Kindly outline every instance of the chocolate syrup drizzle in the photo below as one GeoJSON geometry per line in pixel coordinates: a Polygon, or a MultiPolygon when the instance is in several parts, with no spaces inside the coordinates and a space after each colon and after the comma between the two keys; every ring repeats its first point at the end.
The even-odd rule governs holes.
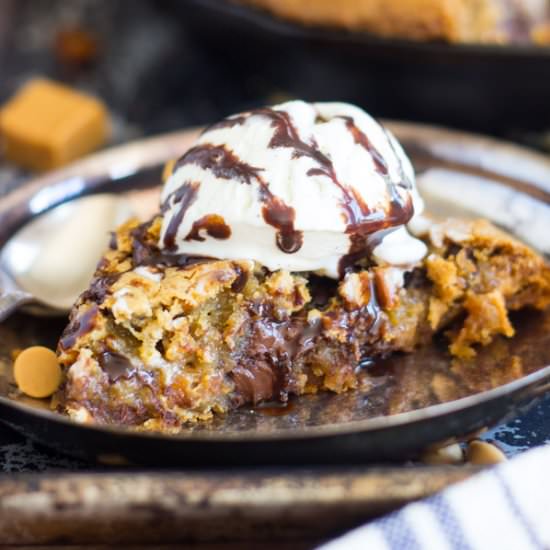
{"type": "Polygon", "coordinates": [[[319,167],[308,170],[307,176],[323,175],[327,177],[340,188],[343,196],[342,204],[345,210],[348,231],[364,223],[365,219],[369,217],[371,213],[367,206],[354,189],[349,189],[339,182],[332,161],[324,154],[320,150],[317,143],[313,140],[309,144],[302,141],[287,112],[279,111],[269,108],[263,108],[253,112],[253,114],[268,117],[274,130],[274,134],[269,144],[270,149],[280,147],[293,149],[293,158],[307,157],[313,160],[319,167]]]}
{"type": "Polygon", "coordinates": [[[200,233],[201,230],[205,230],[208,235],[217,239],[222,240],[230,238],[231,234],[231,229],[225,222],[222,216],[214,214],[209,214],[194,222],[192,227],[185,239],[187,241],[193,240],[202,242],[206,240],[200,233]]]}
{"type": "Polygon", "coordinates": [[[252,114],[269,117],[275,132],[269,144],[270,148],[284,147],[293,149],[293,158],[308,157],[319,166],[308,171],[308,176],[323,175],[332,180],[334,184],[338,186],[343,195],[342,204],[346,212],[348,233],[359,233],[366,235],[391,226],[405,224],[412,216],[413,212],[408,200],[404,199],[394,191],[394,187],[389,179],[388,167],[384,159],[365,134],[355,124],[351,117],[343,117],[347,128],[352,134],[355,142],[365,148],[372,158],[377,171],[386,181],[391,200],[390,212],[384,215],[370,210],[356,190],[345,186],[338,180],[333,163],[326,155],[322,153],[314,140],[309,144],[301,140],[287,112],[274,110],[270,108],[257,109],[252,114]]]}
{"type": "Polygon", "coordinates": [[[94,278],[91,283],[89,288],[82,294],[80,299],[83,301],[89,301],[97,304],[101,304],[109,293],[112,286],[116,281],[120,277],[121,273],[112,273],[94,278]]]}
{"type": "MultiPolygon", "coordinates": [[[[283,200],[273,195],[268,184],[261,176],[263,169],[252,166],[240,160],[235,153],[223,145],[202,144],[195,147],[189,151],[175,164],[174,171],[183,166],[193,164],[212,172],[214,176],[220,179],[235,180],[250,186],[254,180],[258,183],[260,200],[264,203],[262,211],[265,222],[277,229],[276,240],[278,246],[284,253],[295,253],[301,248],[303,240],[302,233],[294,229],[295,213],[293,208],[285,204],[283,200]]],[[[174,239],[178,228],[185,213],[181,214],[180,209],[170,224],[171,232],[167,231],[164,241],[166,246],[166,238],[174,239]]],[[[233,119],[229,119],[233,125],[244,123],[245,117],[237,117],[233,119]]]]}
{"type": "Polygon", "coordinates": [[[190,165],[195,165],[200,167],[205,170],[212,172],[215,177],[221,179],[235,180],[250,185],[253,181],[261,179],[259,174],[263,169],[252,166],[240,160],[238,156],[224,145],[202,144],[192,148],[177,161],[174,167],[174,171],[183,166],[190,165]]]}
{"type": "Polygon", "coordinates": [[[374,162],[376,171],[383,176],[387,176],[389,172],[387,164],[384,158],[374,146],[365,133],[356,126],[353,118],[348,116],[342,116],[338,118],[344,119],[346,127],[353,137],[355,143],[363,147],[369,154],[374,162]]]}
{"type": "Polygon", "coordinates": [[[153,243],[147,241],[147,232],[152,221],[140,225],[132,231],[132,259],[133,267],[144,266],[153,266],[161,264],[170,267],[176,267],[185,268],[197,264],[215,260],[214,258],[203,256],[184,254],[180,254],[166,253],[161,250],[153,243]]]}
{"type": "Polygon", "coordinates": [[[262,209],[262,214],[266,223],[278,229],[276,236],[276,242],[279,249],[288,254],[295,253],[302,247],[303,241],[303,235],[301,231],[297,231],[294,227],[295,217],[295,212],[293,208],[285,204],[279,197],[273,196],[267,188],[262,188],[261,194],[265,203],[262,209]]]}
{"type": "MultiPolygon", "coordinates": [[[[367,150],[373,161],[377,172],[384,178],[390,200],[390,207],[387,213],[372,212],[354,188],[348,188],[339,182],[333,164],[329,158],[321,152],[315,142],[308,144],[302,141],[293,125],[288,113],[267,108],[259,109],[256,113],[270,118],[275,129],[275,133],[269,145],[271,147],[289,147],[294,149],[293,157],[297,158],[305,156],[315,161],[319,166],[306,172],[309,176],[320,175],[328,177],[342,191],[342,204],[345,210],[347,226],[345,231],[351,235],[351,245],[347,255],[342,258],[339,264],[340,277],[358,260],[368,254],[382,239],[382,233],[377,238],[372,235],[386,229],[391,230],[395,227],[407,223],[413,215],[413,208],[410,198],[405,199],[398,193],[390,180],[388,167],[383,157],[360,128],[358,128],[351,117],[342,117],[355,142],[367,150]]],[[[402,179],[409,188],[410,184],[400,165],[402,179]]]]}
{"type": "MultiPolygon", "coordinates": [[[[252,116],[262,116],[270,119],[274,132],[269,144],[270,148],[291,148],[293,158],[307,157],[315,162],[316,166],[307,171],[307,176],[327,176],[341,191],[347,233],[351,235],[351,244],[348,254],[342,258],[339,268],[340,276],[358,259],[368,254],[375,244],[370,236],[385,229],[392,229],[408,222],[413,214],[413,206],[410,197],[405,198],[398,192],[390,179],[387,162],[367,136],[355,123],[352,117],[346,116],[341,117],[356,143],[365,149],[373,160],[376,172],[385,179],[390,203],[388,212],[372,211],[357,191],[342,184],[338,179],[333,163],[321,150],[313,138],[308,144],[302,140],[288,113],[270,108],[261,108],[250,112],[228,118],[211,126],[205,131],[242,125],[252,116]]],[[[223,145],[203,144],[190,149],[176,164],[173,171],[182,166],[193,164],[212,172],[216,178],[235,180],[248,185],[258,182],[260,199],[263,203],[262,214],[266,222],[277,229],[276,240],[278,247],[285,253],[296,253],[303,245],[303,234],[295,229],[295,211],[280,198],[273,195],[261,173],[263,169],[246,164],[232,151],[223,145]]],[[[196,194],[192,195],[191,191],[182,192],[183,196],[173,196],[174,204],[181,201],[181,206],[171,221],[163,242],[169,250],[174,250],[176,234],[185,214],[196,194]]],[[[208,235],[215,236],[208,231],[206,216],[194,224],[186,239],[202,240],[198,229],[206,227],[208,235]]],[[[410,189],[412,185],[404,172],[403,167],[399,165],[402,187],[410,189]]],[[[162,207],[166,210],[169,206],[170,196],[162,207]]],[[[219,228],[212,233],[223,235],[219,228]]]]}
{"type": "Polygon", "coordinates": [[[170,195],[161,207],[161,212],[165,213],[169,207],[171,202],[174,205],[179,204],[179,208],[176,213],[171,219],[164,236],[164,244],[167,249],[171,251],[177,249],[176,240],[177,232],[187,210],[197,199],[198,190],[200,186],[200,182],[185,182],[170,195]]]}
{"type": "Polygon", "coordinates": [[[226,128],[230,128],[244,124],[249,117],[249,113],[244,113],[240,115],[232,116],[226,118],[207,127],[202,133],[202,135],[210,131],[226,128]]]}
{"type": "Polygon", "coordinates": [[[59,346],[61,350],[67,350],[73,347],[81,336],[89,332],[94,329],[97,315],[99,311],[97,305],[93,304],[86,312],[71,319],[71,321],[64,331],[59,342],[59,346]]]}

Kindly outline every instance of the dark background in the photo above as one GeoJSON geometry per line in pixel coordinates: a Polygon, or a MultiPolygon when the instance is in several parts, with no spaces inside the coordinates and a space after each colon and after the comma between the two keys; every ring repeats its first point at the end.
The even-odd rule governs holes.
{"type": "Polygon", "coordinates": [[[108,103],[119,125],[118,139],[141,133],[156,133],[185,126],[203,124],[242,109],[295,97],[311,100],[340,100],[356,102],[374,115],[442,124],[495,134],[545,146],[544,132],[550,127],[550,48],[507,46],[449,46],[442,44],[415,44],[373,39],[367,35],[322,30],[318,31],[285,24],[264,15],[236,8],[226,0],[0,0],[0,101],[7,99],[27,78],[41,73],[97,94],[108,103]],[[92,41],[93,47],[76,55],[72,49],[92,41]]]}

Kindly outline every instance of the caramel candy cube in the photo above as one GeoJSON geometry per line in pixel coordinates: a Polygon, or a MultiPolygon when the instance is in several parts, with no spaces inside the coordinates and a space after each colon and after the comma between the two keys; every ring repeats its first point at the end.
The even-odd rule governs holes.
{"type": "Polygon", "coordinates": [[[2,137],[5,158],[22,166],[38,170],[51,169],[65,164],[94,150],[105,142],[108,134],[108,119],[105,107],[99,100],[71,89],[63,85],[44,79],[35,79],[26,84],[0,111],[0,133],[2,137]]]}

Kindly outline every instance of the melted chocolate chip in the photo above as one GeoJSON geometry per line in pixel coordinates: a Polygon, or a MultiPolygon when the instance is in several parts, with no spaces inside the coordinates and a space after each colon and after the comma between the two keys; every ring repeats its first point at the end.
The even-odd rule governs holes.
{"type": "Polygon", "coordinates": [[[132,245],[132,258],[134,266],[144,265],[148,265],[147,260],[151,253],[151,245],[147,239],[147,233],[153,222],[153,219],[140,225],[131,231],[132,245]]]}
{"type": "Polygon", "coordinates": [[[250,333],[250,344],[242,356],[237,358],[238,366],[231,371],[230,376],[235,384],[235,394],[238,405],[248,402],[255,404],[261,401],[274,399],[286,401],[290,379],[290,360],[286,347],[284,330],[288,327],[288,323],[279,323],[268,316],[268,312],[272,312],[272,304],[258,304],[257,308],[251,306],[250,310],[253,316],[247,329],[250,333]],[[256,318],[256,310],[261,312],[256,318]]]}
{"type": "Polygon", "coordinates": [[[288,348],[293,359],[309,351],[313,346],[315,341],[322,331],[322,326],[321,319],[317,318],[312,323],[298,319],[296,323],[297,329],[298,327],[296,339],[288,343],[288,348]]]}
{"type": "Polygon", "coordinates": [[[314,307],[321,308],[327,305],[332,297],[336,296],[338,282],[331,278],[318,276],[310,274],[308,278],[308,289],[311,296],[311,300],[310,304],[314,307]]]}
{"type": "Polygon", "coordinates": [[[205,241],[205,237],[201,236],[200,231],[204,229],[209,236],[221,240],[229,239],[231,235],[231,228],[226,224],[224,219],[222,216],[214,214],[209,214],[194,222],[190,231],[185,238],[186,241],[194,240],[199,241],[205,241]]]}
{"type": "Polygon", "coordinates": [[[234,267],[237,273],[237,277],[232,284],[231,289],[233,292],[238,293],[242,292],[248,280],[248,273],[235,263],[234,267]]]}
{"type": "Polygon", "coordinates": [[[100,354],[98,361],[101,367],[108,375],[111,382],[115,382],[122,378],[128,379],[135,375],[136,370],[128,359],[124,356],[118,353],[112,352],[104,352],[100,354]]]}
{"type": "MultiPolygon", "coordinates": [[[[347,308],[327,309],[322,316],[309,323],[304,311],[296,315],[280,317],[272,303],[257,302],[249,304],[248,309],[250,319],[242,329],[247,336],[247,345],[234,357],[238,365],[229,375],[235,383],[234,397],[236,405],[271,400],[286,402],[289,396],[294,390],[296,382],[294,375],[297,365],[307,365],[316,359],[315,353],[324,330],[337,330],[345,335],[341,343],[341,351],[335,359],[342,360],[346,368],[355,368],[359,359],[365,355],[362,345],[366,345],[366,349],[371,349],[370,345],[380,339],[382,319],[373,281],[366,277],[364,282],[368,286],[363,294],[369,298],[365,304],[347,308]]],[[[322,288],[320,276],[314,286],[322,288]]]]}
{"type": "Polygon", "coordinates": [[[99,310],[95,304],[82,314],[82,315],[74,317],[64,331],[60,339],[59,344],[60,349],[67,350],[73,347],[79,338],[92,331],[95,326],[95,322],[96,316],[99,310]]]}
{"type": "Polygon", "coordinates": [[[320,318],[310,324],[304,316],[290,317],[279,320],[274,318],[275,314],[272,303],[249,303],[249,311],[251,315],[250,323],[246,330],[250,336],[249,345],[244,354],[237,360],[239,365],[229,374],[235,383],[236,396],[238,403],[251,402],[256,405],[259,401],[274,399],[285,402],[294,385],[292,366],[293,362],[313,348],[322,331],[322,324],[320,318]]]}
{"type": "Polygon", "coordinates": [[[164,236],[164,244],[168,250],[174,250],[177,248],[176,241],[177,232],[187,210],[196,200],[200,183],[196,182],[186,182],[180,186],[177,190],[168,197],[162,207],[163,213],[171,206],[179,205],[177,212],[171,219],[164,236]]]}
{"type": "Polygon", "coordinates": [[[231,371],[230,375],[233,380],[237,392],[244,401],[255,405],[263,400],[270,399],[276,393],[277,379],[275,370],[265,361],[258,361],[241,366],[238,366],[231,371]]]}
{"type": "Polygon", "coordinates": [[[164,343],[162,340],[159,340],[155,345],[155,349],[163,356],[164,356],[166,351],[164,343]]]}

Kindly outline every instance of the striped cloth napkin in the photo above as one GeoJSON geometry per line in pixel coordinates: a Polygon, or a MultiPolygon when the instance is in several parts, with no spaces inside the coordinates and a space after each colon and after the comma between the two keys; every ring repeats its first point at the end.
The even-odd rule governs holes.
{"type": "Polygon", "coordinates": [[[550,549],[550,445],[529,451],[505,463],[500,464],[423,501],[408,505],[402,509],[354,530],[322,546],[322,550],[456,550],[484,550],[488,549],[513,550],[550,549]]]}

